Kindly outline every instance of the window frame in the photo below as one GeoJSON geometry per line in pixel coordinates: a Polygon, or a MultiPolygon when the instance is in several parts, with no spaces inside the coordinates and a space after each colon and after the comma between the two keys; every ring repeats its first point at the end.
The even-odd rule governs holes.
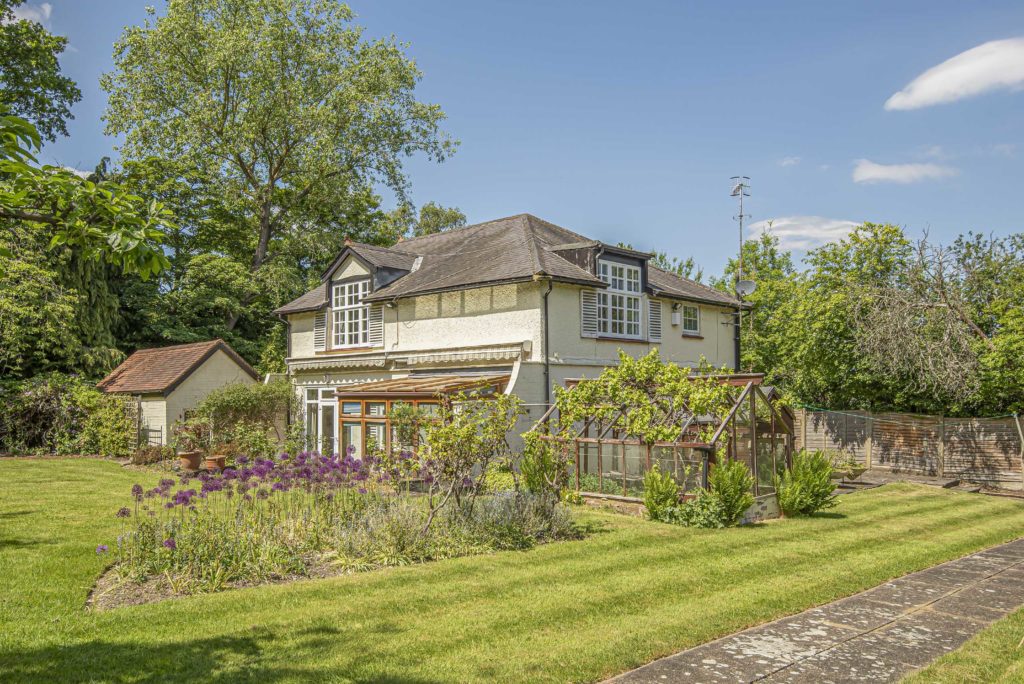
{"type": "Polygon", "coordinates": [[[697,304],[687,304],[683,303],[680,309],[680,325],[683,336],[697,336],[701,335],[701,307],[697,304]],[[687,310],[695,311],[695,316],[696,328],[687,328],[687,310]]]}
{"type": "Polygon", "coordinates": [[[370,347],[369,335],[370,331],[369,319],[370,305],[363,300],[370,291],[370,278],[356,278],[331,283],[331,349],[370,347]]]}
{"type": "Polygon", "coordinates": [[[609,286],[597,292],[597,330],[599,336],[619,339],[644,340],[642,268],[636,265],[607,260],[599,260],[597,269],[599,278],[609,286]],[[635,333],[629,330],[635,325],[635,333]],[[616,326],[620,328],[620,332],[615,331],[616,326]]]}

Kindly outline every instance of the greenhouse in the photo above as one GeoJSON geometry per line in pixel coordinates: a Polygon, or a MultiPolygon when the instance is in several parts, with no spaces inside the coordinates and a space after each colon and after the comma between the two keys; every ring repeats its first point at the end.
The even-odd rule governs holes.
{"type": "MultiPolygon", "coordinates": [[[[782,405],[774,388],[764,384],[762,374],[691,375],[692,383],[719,386],[712,404],[697,408],[676,397],[660,396],[650,402],[655,409],[641,424],[644,428],[659,427],[658,432],[674,435],[671,439],[650,439],[651,429],[638,429],[632,415],[639,407],[603,404],[577,410],[569,417],[558,402],[551,407],[534,428],[540,438],[557,447],[566,457],[571,469],[570,482],[580,494],[614,495],[633,498],[642,496],[644,475],[655,465],[663,472],[670,472],[684,490],[708,486],[708,471],[723,459],[735,459],[744,462],[755,476],[753,493],[757,496],[774,492],[773,476],[791,465],[794,432],[792,411],[782,405]]],[[[578,384],[595,381],[570,381],[563,397],[575,392],[578,384]]]]}

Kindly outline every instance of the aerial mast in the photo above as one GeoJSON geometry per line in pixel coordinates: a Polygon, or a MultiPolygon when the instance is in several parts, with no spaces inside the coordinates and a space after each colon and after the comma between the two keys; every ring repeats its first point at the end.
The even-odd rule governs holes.
{"type": "Polygon", "coordinates": [[[730,195],[738,198],[739,210],[739,214],[733,217],[739,223],[739,239],[738,268],[736,276],[735,288],[738,295],[749,294],[741,292],[740,284],[743,280],[743,263],[744,219],[751,217],[744,213],[744,197],[750,197],[749,191],[750,187],[748,182],[750,178],[746,176],[734,176],[730,178],[734,184],[730,195]]]}

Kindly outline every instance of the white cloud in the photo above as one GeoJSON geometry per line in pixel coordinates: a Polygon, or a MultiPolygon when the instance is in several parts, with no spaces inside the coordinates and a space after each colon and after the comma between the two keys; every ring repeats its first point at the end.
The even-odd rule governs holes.
{"type": "Polygon", "coordinates": [[[835,219],[819,216],[788,216],[752,223],[749,228],[752,234],[759,234],[767,231],[778,237],[782,248],[804,250],[811,249],[826,243],[844,238],[860,223],[854,221],[835,219]]]}
{"type": "Polygon", "coordinates": [[[866,159],[861,159],[856,162],[852,177],[855,183],[867,183],[890,182],[907,184],[927,180],[946,178],[958,174],[957,169],[947,166],[929,163],[891,164],[879,164],[866,159]]]}
{"type": "Polygon", "coordinates": [[[69,166],[62,166],[61,168],[66,171],[68,171],[82,178],[86,178],[92,174],[92,171],[84,170],[69,166]]]}
{"type": "Polygon", "coordinates": [[[1018,90],[1024,87],[1024,37],[987,42],[961,53],[921,74],[900,91],[892,95],[885,103],[886,110],[908,110],[951,102],[997,90],[1018,90]]]}
{"type": "Polygon", "coordinates": [[[923,156],[939,159],[947,158],[949,156],[941,145],[929,145],[922,148],[921,152],[923,156]]]}
{"type": "Polygon", "coordinates": [[[797,156],[787,156],[778,161],[778,165],[783,167],[796,166],[801,162],[801,158],[797,156]]]}
{"type": "Polygon", "coordinates": [[[999,144],[995,144],[991,146],[991,153],[996,156],[1013,157],[1016,151],[1016,145],[1011,143],[1001,143],[999,144]]]}
{"type": "Polygon", "coordinates": [[[24,20],[37,22],[42,24],[48,22],[52,13],[52,6],[48,1],[37,5],[29,4],[13,8],[14,17],[19,20],[24,20]]]}

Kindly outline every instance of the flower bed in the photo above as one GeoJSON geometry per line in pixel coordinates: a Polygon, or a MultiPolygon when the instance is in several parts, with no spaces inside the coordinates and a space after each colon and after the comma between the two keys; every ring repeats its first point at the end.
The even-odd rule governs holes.
{"type": "MultiPolygon", "coordinates": [[[[531,548],[534,544],[577,536],[568,510],[553,497],[517,491],[478,496],[482,489],[471,477],[451,497],[411,493],[409,485],[413,479],[429,484],[435,481],[434,464],[404,452],[396,458],[404,478],[397,478],[394,459],[361,459],[305,453],[273,459],[237,459],[235,466],[218,474],[202,473],[177,479],[165,478],[148,491],[140,485],[132,486],[132,504],[116,512],[123,521],[122,532],[109,549],[116,561],[100,584],[101,594],[118,586],[119,603],[138,603],[138,594],[160,598],[167,595],[205,592],[294,578],[320,576],[496,551],[531,548]]],[[[101,545],[96,552],[109,552],[101,545]]]]}

